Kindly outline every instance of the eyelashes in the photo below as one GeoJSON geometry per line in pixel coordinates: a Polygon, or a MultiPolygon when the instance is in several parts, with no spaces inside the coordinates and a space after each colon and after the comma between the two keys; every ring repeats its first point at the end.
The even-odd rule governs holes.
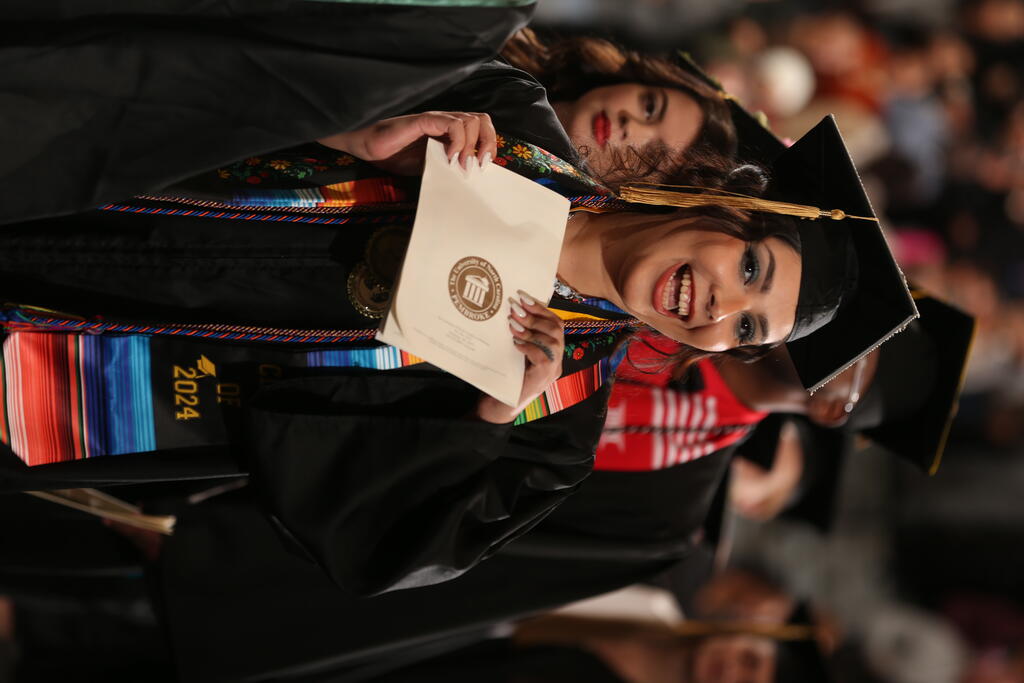
{"type": "MultiPolygon", "coordinates": [[[[740,269],[740,277],[744,286],[748,286],[759,280],[761,268],[754,245],[748,242],[741,258],[740,269]]],[[[753,317],[748,313],[743,313],[738,319],[736,325],[736,336],[740,344],[751,344],[754,338],[756,327],[753,317]]]]}
{"type": "Polygon", "coordinates": [[[752,343],[755,331],[755,325],[752,316],[744,312],[737,321],[736,332],[736,336],[739,342],[744,345],[752,343]]]}
{"type": "Polygon", "coordinates": [[[753,244],[748,244],[743,254],[741,261],[741,279],[744,285],[749,285],[756,281],[760,274],[760,263],[755,250],[753,244]]]}
{"type": "Polygon", "coordinates": [[[652,90],[644,92],[641,96],[641,109],[645,117],[648,122],[655,122],[659,121],[664,117],[665,113],[664,109],[667,102],[663,94],[656,91],[652,90]]]}

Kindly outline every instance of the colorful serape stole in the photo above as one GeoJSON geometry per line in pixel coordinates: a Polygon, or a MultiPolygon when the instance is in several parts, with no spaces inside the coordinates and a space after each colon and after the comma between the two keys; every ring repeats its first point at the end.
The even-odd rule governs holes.
{"type": "MultiPolygon", "coordinates": [[[[389,211],[410,210],[417,194],[416,185],[408,179],[382,175],[380,170],[349,155],[318,146],[305,146],[246,159],[218,169],[200,180],[204,190],[194,191],[186,187],[173,188],[164,193],[141,195],[133,199],[99,206],[98,210],[225,219],[342,224],[377,220],[372,215],[389,211]]],[[[511,170],[569,198],[574,209],[597,212],[624,207],[611,191],[571,164],[533,144],[508,136],[498,135],[498,154],[493,163],[511,170]]]]}
{"type": "Polygon", "coordinates": [[[104,337],[100,336],[31,333],[10,335],[4,342],[2,369],[4,396],[2,438],[25,462],[32,465],[79,459],[95,455],[118,454],[153,450],[156,446],[150,385],[150,358],[148,340],[144,337],[104,337]]]}
{"type": "MultiPolygon", "coordinates": [[[[422,363],[422,359],[387,345],[362,348],[319,348],[299,351],[270,346],[257,348],[203,343],[199,340],[153,335],[101,335],[55,332],[12,331],[5,337],[0,373],[2,388],[0,437],[29,466],[102,456],[229,443],[228,411],[239,406],[259,385],[286,377],[293,368],[355,367],[390,370],[422,363]]],[[[521,424],[558,412],[591,396],[613,372],[618,358],[603,358],[558,380],[524,410],[514,423],[521,424]]],[[[592,345],[587,341],[567,348],[567,354],[578,361],[581,344],[592,345]]],[[[607,334],[608,344],[619,335],[607,334]]]]}
{"type": "Polygon", "coordinates": [[[230,203],[256,207],[348,207],[369,204],[394,203],[406,201],[410,199],[407,191],[388,178],[369,178],[309,188],[289,189],[277,189],[247,192],[243,191],[234,193],[230,203]]]}

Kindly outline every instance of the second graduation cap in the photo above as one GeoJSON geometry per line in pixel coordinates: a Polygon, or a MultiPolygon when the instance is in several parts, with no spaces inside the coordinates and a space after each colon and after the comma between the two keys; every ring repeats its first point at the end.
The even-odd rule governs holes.
{"type": "Polygon", "coordinates": [[[861,432],[875,443],[912,462],[930,474],[935,474],[939,466],[947,437],[956,409],[975,329],[975,319],[956,308],[922,292],[914,292],[921,316],[908,330],[882,347],[875,376],[845,428],[861,432]]]}

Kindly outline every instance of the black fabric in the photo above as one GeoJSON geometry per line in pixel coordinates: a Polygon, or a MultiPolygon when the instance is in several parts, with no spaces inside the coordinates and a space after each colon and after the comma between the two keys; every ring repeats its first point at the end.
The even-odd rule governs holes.
{"type": "Polygon", "coordinates": [[[516,8],[387,6],[293,0],[163,0],[130,6],[98,0],[81,2],[18,0],[4,5],[5,19],[0,32],[0,146],[6,151],[0,163],[0,223],[64,214],[173,184],[197,172],[255,154],[285,148],[401,113],[459,81],[494,55],[507,38],[527,22],[533,6],[516,8]]]}
{"type": "Polygon", "coordinates": [[[543,86],[531,75],[500,60],[492,60],[475,70],[468,76],[439,95],[416,106],[411,111],[450,110],[461,110],[488,113],[498,133],[525,139],[579,168],[584,168],[582,160],[562,127],[549,103],[543,86]]]}
{"type": "Polygon", "coordinates": [[[516,550],[532,533],[514,542],[467,574],[438,585],[360,598],[340,592],[315,565],[284,549],[274,531],[253,507],[220,501],[180,516],[178,531],[164,549],[161,573],[169,634],[181,679],[191,681],[259,680],[291,680],[329,672],[338,675],[391,660],[403,664],[402,653],[425,650],[432,643],[633,583],[666,567],[671,561],[637,562],[633,559],[596,561],[590,556],[576,557],[574,540],[562,538],[543,547],[548,552],[538,555],[537,548],[516,550]]]}
{"type": "Polygon", "coordinates": [[[350,305],[346,292],[348,273],[360,256],[373,227],[356,224],[342,226],[196,218],[189,217],[92,211],[6,226],[0,244],[0,288],[6,301],[35,305],[91,318],[100,315],[109,320],[235,324],[308,329],[345,329],[374,327],[376,322],[359,315],[350,305]]]}
{"type": "Polygon", "coordinates": [[[471,571],[442,584],[360,598],[338,590],[308,559],[284,545],[272,527],[241,497],[214,500],[181,513],[177,533],[166,544],[160,569],[167,623],[181,676],[186,680],[348,680],[344,674],[407,664],[419,653],[431,657],[446,640],[461,643],[466,634],[483,633],[488,626],[644,580],[690,557],[690,538],[701,522],[730,456],[724,452],[666,470],[649,473],[595,472],[542,523],[506,546],[471,571]]]}
{"type": "Polygon", "coordinates": [[[523,426],[496,425],[463,418],[476,402],[476,390],[450,376],[416,376],[409,373],[368,373],[276,383],[267,388],[254,402],[247,421],[246,438],[252,457],[252,481],[265,492],[270,508],[343,587],[363,594],[432,584],[454,578],[539,521],[575,489],[590,470],[603,419],[607,387],[569,409],[523,426]],[[442,415],[434,408],[449,394],[462,393],[463,401],[449,401],[442,415]]]}

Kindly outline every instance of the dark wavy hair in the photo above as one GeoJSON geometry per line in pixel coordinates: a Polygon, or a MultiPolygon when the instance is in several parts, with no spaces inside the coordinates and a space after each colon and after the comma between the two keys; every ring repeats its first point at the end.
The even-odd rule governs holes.
{"type": "MultiPolygon", "coordinates": [[[[692,98],[703,112],[704,122],[693,143],[681,156],[667,147],[617,150],[613,154],[612,170],[601,174],[600,180],[614,189],[625,179],[680,184],[680,174],[695,165],[718,165],[733,158],[737,150],[737,137],[729,106],[719,91],[670,59],[642,54],[621,48],[606,40],[586,37],[575,37],[544,43],[531,29],[522,29],[510,38],[500,55],[513,65],[532,74],[545,86],[552,102],[578,99],[584,93],[595,88],[624,83],[639,83],[678,90],[692,98]]],[[[588,151],[584,148],[579,151],[585,159],[588,151]]]]}

